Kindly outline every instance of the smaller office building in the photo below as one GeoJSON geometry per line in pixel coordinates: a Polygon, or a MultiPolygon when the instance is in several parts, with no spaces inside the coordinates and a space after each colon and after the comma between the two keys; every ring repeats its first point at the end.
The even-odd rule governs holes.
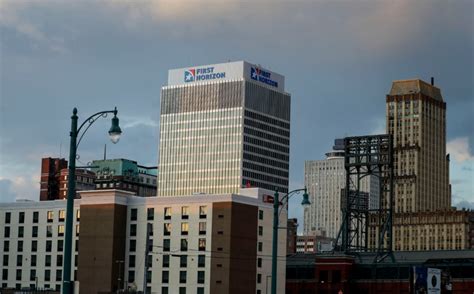
{"type": "MultiPolygon", "coordinates": [[[[271,191],[255,188],[241,189],[240,194],[228,194],[212,195],[206,194],[172,197],[136,197],[133,192],[117,190],[103,190],[81,191],[81,198],[74,201],[74,233],[72,271],[79,293],[108,293],[123,289],[142,291],[144,285],[149,293],[200,293],[204,294],[237,293],[265,293],[271,289],[267,280],[271,275],[273,204],[264,199],[271,191]]],[[[66,200],[0,204],[0,255],[2,259],[0,266],[1,278],[0,289],[32,287],[60,289],[62,278],[66,200]]],[[[286,259],[286,231],[280,230],[278,238],[278,293],[284,293],[286,259]]],[[[287,215],[285,209],[281,214],[281,228],[286,224],[287,215]]]]}

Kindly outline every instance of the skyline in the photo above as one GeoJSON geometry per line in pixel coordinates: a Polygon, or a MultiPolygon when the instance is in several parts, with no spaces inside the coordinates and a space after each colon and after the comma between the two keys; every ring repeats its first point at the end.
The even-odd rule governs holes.
{"type": "MultiPolygon", "coordinates": [[[[281,2],[268,8],[265,1],[255,4],[237,1],[227,1],[226,5],[215,3],[204,13],[195,2],[175,2],[165,1],[130,3],[113,1],[60,3],[52,1],[38,3],[1,1],[1,40],[0,197],[0,201],[11,201],[12,197],[38,200],[41,156],[57,157],[62,144],[62,156],[67,158],[69,119],[73,107],[78,106],[80,120],[95,112],[117,106],[124,134],[119,144],[108,146],[109,158],[129,158],[142,164],[157,165],[159,118],[160,88],[166,84],[168,69],[238,60],[258,63],[285,76],[287,90],[293,97],[290,163],[290,189],[303,185],[304,161],[322,159],[337,137],[385,132],[385,96],[389,91],[392,80],[420,78],[428,82],[432,75],[447,104],[447,125],[448,151],[451,155],[450,176],[454,204],[474,208],[473,103],[473,37],[472,2],[466,1],[446,4],[431,1],[413,4],[407,1],[385,2],[329,3],[325,2],[290,4],[281,2]],[[269,21],[284,17],[288,24],[269,21]],[[271,31],[274,35],[262,34],[271,31]],[[130,97],[139,97],[131,102],[130,97]]],[[[79,151],[80,157],[79,165],[102,157],[103,144],[107,143],[107,120],[103,120],[89,132],[79,151]]],[[[298,207],[293,213],[302,216],[302,210],[298,207]]]]}

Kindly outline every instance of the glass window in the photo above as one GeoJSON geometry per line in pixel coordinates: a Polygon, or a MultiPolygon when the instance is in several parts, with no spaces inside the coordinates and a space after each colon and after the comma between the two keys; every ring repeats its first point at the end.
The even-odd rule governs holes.
{"type": "Polygon", "coordinates": [[[129,271],[128,274],[128,281],[129,283],[133,283],[135,280],[135,271],[129,271]]]}
{"type": "Polygon", "coordinates": [[[198,255],[198,267],[205,267],[205,255],[198,255]]]}
{"type": "Polygon", "coordinates": [[[207,206],[200,206],[199,209],[199,214],[201,219],[204,218],[208,217],[207,216],[207,206]]]}
{"type": "Polygon", "coordinates": [[[165,207],[164,210],[164,218],[165,220],[170,219],[171,219],[172,211],[171,207],[165,207]]]}
{"type": "Polygon", "coordinates": [[[188,240],[186,239],[181,239],[181,245],[180,250],[183,251],[187,251],[188,249],[188,240]]]}
{"type": "Polygon", "coordinates": [[[198,271],[197,280],[199,284],[204,284],[205,280],[205,272],[203,271],[198,271]]]}
{"type": "Polygon", "coordinates": [[[263,249],[263,243],[262,242],[258,242],[258,250],[260,253],[263,249]]]}
{"type": "Polygon", "coordinates": [[[169,290],[168,287],[162,287],[161,290],[162,288],[161,294],[169,294],[169,290]]]}
{"type": "Polygon", "coordinates": [[[46,237],[52,237],[53,233],[52,226],[50,225],[49,224],[46,228],[46,237]]]}
{"type": "Polygon", "coordinates": [[[21,269],[17,269],[16,272],[16,279],[17,281],[21,281],[22,279],[22,271],[21,269]]]}
{"type": "Polygon", "coordinates": [[[22,266],[23,256],[21,255],[17,255],[17,266],[22,266]]]}
{"type": "Polygon", "coordinates": [[[130,218],[131,221],[136,221],[137,219],[137,209],[133,208],[135,209],[131,209],[131,213],[130,218]]]}
{"type": "Polygon", "coordinates": [[[58,236],[64,236],[64,225],[58,225],[58,236]]]}
{"type": "Polygon", "coordinates": [[[45,270],[45,272],[44,277],[45,281],[50,281],[51,279],[51,271],[49,270],[45,270]]]}
{"type": "Polygon", "coordinates": [[[51,252],[52,250],[52,242],[51,240],[47,240],[46,243],[46,252],[51,252]]]}
{"type": "Polygon", "coordinates": [[[56,261],[56,266],[62,266],[63,261],[63,257],[62,255],[58,255],[56,261]]]}
{"type": "Polygon", "coordinates": [[[259,219],[262,220],[263,220],[264,213],[263,210],[259,210],[259,219]]]}
{"type": "Polygon", "coordinates": [[[187,272],[185,271],[180,271],[180,275],[179,282],[182,283],[186,283],[187,277],[187,272]]]}
{"type": "Polygon", "coordinates": [[[3,266],[8,266],[9,262],[9,255],[3,255],[3,266]]]}
{"type": "Polygon", "coordinates": [[[37,260],[37,256],[35,255],[31,255],[31,266],[34,267],[36,266],[37,260]]]}
{"type": "Polygon", "coordinates": [[[136,237],[137,231],[137,225],[135,224],[131,224],[130,227],[130,236],[134,237],[135,235],[136,237]]]}
{"type": "Polygon", "coordinates": [[[188,206],[185,206],[181,207],[181,213],[182,219],[188,219],[189,217],[189,208],[188,206]]]}
{"type": "Polygon", "coordinates": [[[51,266],[51,255],[46,255],[46,258],[44,260],[44,266],[51,266]]]}
{"type": "Polygon", "coordinates": [[[80,225],[78,224],[75,226],[76,236],[79,236],[80,229],[80,225]]]}
{"type": "Polygon", "coordinates": [[[36,252],[37,250],[37,241],[35,240],[33,240],[31,244],[31,250],[32,252],[36,252]]]}
{"type": "Polygon", "coordinates": [[[64,240],[58,240],[57,243],[57,250],[58,252],[62,252],[63,250],[64,240]]]}
{"type": "Polygon", "coordinates": [[[181,223],[181,234],[184,235],[188,235],[189,229],[189,223],[185,222],[186,223],[181,223]]]}
{"type": "Polygon", "coordinates": [[[164,223],[164,235],[168,236],[169,235],[171,234],[171,223],[164,223]]]}
{"type": "Polygon", "coordinates": [[[24,236],[24,228],[23,226],[19,226],[18,229],[18,238],[23,238],[24,236]]]}
{"type": "Polygon", "coordinates": [[[199,234],[206,234],[206,222],[199,222],[199,234]]]}
{"type": "Polygon", "coordinates": [[[19,240],[21,241],[18,241],[17,246],[17,251],[19,252],[23,252],[23,241],[19,240]]]}
{"type": "Polygon", "coordinates": [[[10,227],[5,227],[4,230],[4,236],[5,238],[9,238],[10,236],[10,227]]]}
{"type": "Polygon", "coordinates": [[[147,208],[147,220],[154,220],[154,208],[147,208]]]}
{"type": "Polygon", "coordinates": [[[2,278],[4,281],[8,280],[8,269],[3,269],[2,272],[2,278]]]}
{"type": "Polygon", "coordinates": [[[258,228],[258,235],[261,236],[263,235],[263,228],[264,227],[260,226],[258,228]]]}
{"type": "Polygon", "coordinates": [[[201,251],[205,251],[206,249],[206,239],[204,238],[200,238],[198,241],[198,250],[201,251]]]}
{"type": "Polygon", "coordinates": [[[53,222],[54,216],[54,212],[52,211],[48,211],[47,214],[47,222],[53,222]]]}
{"type": "Polygon", "coordinates": [[[79,208],[76,212],[76,220],[79,221],[80,221],[80,212],[79,208]]]}
{"type": "Polygon", "coordinates": [[[65,216],[65,210],[60,210],[58,216],[58,221],[62,222],[63,220],[64,222],[65,216]]]}
{"type": "Polygon", "coordinates": [[[61,281],[62,279],[62,270],[56,270],[56,281],[61,281]]]}
{"type": "Polygon", "coordinates": [[[25,212],[19,212],[19,223],[24,223],[25,219],[25,212]]]}
{"type": "Polygon", "coordinates": [[[135,267],[135,262],[136,258],[135,255],[129,255],[129,267],[135,267]]]}
{"type": "Polygon", "coordinates": [[[197,290],[197,294],[204,294],[204,287],[198,287],[197,290]]]}
{"type": "Polygon", "coordinates": [[[186,287],[179,287],[179,294],[186,294],[186,287]]]}
{"type": "Polygon", "coordinates": [[[5,215],[5,222],[6,224],[10,224],[11,222],[11,212],[6,212],[5,215]]]}
{"type": "Polygon", "coordinates": [[[170,264],[170,255],[163,255],[163,259],[162,266],[164,268],[168,268],[170,264]]]}
{"type": "Polygon", "coordinates": [[[162,271],[162,283],[169,283],[169,271],[162,271]]]}
{"type": "Polygon", "coordinates": [[[32,237],[38,237],[38,226],[33,226],[32,229],[32,237]]]}
{"type": "Polygon", "coordinates": [[[130,240],[130,244],[129,249],[130,252],[135,252],[136,250],[136,240],[130,240]]]}
{"type": "Polygon", "coordinates": [[[187,255],[181,255],[180,258],[180,267],[187,267],[187,255]]]}
{"type": "Polygon", "coordinates": [[[163,251],[168,252],[170,251],[170,239],[164,239],[163,242],[163,251]]]}

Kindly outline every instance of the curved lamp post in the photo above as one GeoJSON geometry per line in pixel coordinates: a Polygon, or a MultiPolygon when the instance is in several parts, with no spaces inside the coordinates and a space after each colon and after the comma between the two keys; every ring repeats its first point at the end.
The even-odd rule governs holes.
{"type": "Polygon", "coordinates": [[[67,201],[66,216],[65,239],[64,255],[63,274],[63,281],[62,294],[69,294],[73,293],[74,286],[71,280],[71,262],[72,240],[74,205],[76,178],[75,180],[76,157],[77,149],[84,135],[92,124],[101,117],[105,118],[109,113],[113,113],[112,124],[111,128],[109,130],[109,135],[111,140],[114,144],[118,142],[122,132],[119,126],[119,120],[117,117],[117,110],[115,106],[114,110],[103,111],[93,114],[88,118],[77,128],[78,123],[77,108],[73,108],[73,114],[71,117],[70,148],[68,174],[68,186],[67,201]],[[77,141],[79,134],[85,125],[85,128],[77,141]]]}
{"type": "MultiPolygon", "coordinates": [[[[278,240],[279,218],[279,210],[280,204],[279,193],[277,189],[274,194],[273,205],[273,229],[272,252],[272,264],[271,287],[271,294],[277,294],[277,260],[278,240]]],[[[309,196],[306,187],[302,189],[297,189],[292,191],[287,194],[281,199],[282,203],[286,199],[287,203],[290,197],[303,191],[304,191],[303,195],[303,199],[301,205],[306,206],[311,204],[309,200],[309,196]]]]}

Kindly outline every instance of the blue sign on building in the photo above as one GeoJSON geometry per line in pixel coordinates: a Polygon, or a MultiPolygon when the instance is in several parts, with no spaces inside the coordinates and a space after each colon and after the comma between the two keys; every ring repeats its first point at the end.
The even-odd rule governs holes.
{"type": "Polygon", "coordinates": [[[278,87],[278,82],[271,79],[271,73],[267,71],[265,71],[256,67],[251,67],[251,73],[250,75],[251,79],[261,82],[274,87],[278,87]]]}

